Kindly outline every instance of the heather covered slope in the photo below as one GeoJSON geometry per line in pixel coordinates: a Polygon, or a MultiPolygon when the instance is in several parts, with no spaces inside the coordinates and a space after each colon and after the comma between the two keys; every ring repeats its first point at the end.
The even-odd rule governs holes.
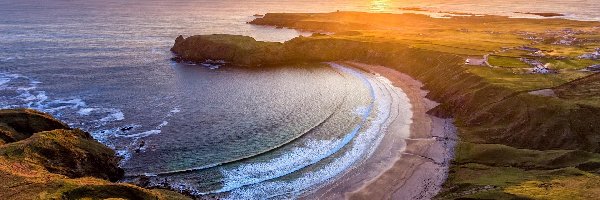
{"type": "Polygon", "coordinates": [[[583,105],[588,103],[592,107],[600,106],[600,72],[592,75],[579,79],[573,81],[552,89],[557,95],[560,99],[566,99],[572,101],[577,101],[583,105]]]}
{"type": "Polygon", "coordinates": [[[164,191],[142,189],[134,185],[111,183],[123,177],[123,170],[118,167],[118,161],[113,150],[97,142],[86,132],[76,129],[72,129],[59,121],[46,114],[31,110],[22,109],[14,110],[0,110],[0,119],[2,139],[3,143],[0,148],[0,199],[80,199],[84,198],[97,199],[113,198],[136,199],[178,199],[184,199],[184,196],[164,191]]]}
{"type": "Polygon", "coordinates": [[[219,35],[215,36],[196,36],[180,40],[172,50],[183,60],[201,62],[205,59],[222,59],[236,65],[243,65],[255,67],[262,65],[275,65],[287,62],[313,62],[349,60],[386,66],[407,74],[421,81],[430,92],[428,97],[442,104],[429,112],[438,116],[455,118],[461,142],[457,148],[457,154],[444,190],[438,197],[444,199],[467,198],[493,199],[532,198],[563,198],[566,190],[568,196],[593,197],[600,188],[593,185],[599,181],[600,157],[600,109],[594,96],[596,75],[592,72],[580,70],[597,61],[578,58],[578,54],[598,47],[600,22],[581,22],[557,19],[548,20],[514,19],[493,16],[477,17],[461,17],[453,19],[434,19],[419,15],[402,15],[351,13],[340,12],[328,14],[269,14],[250,23],[334,33],[330,35],[315,34],[311,37],[300,37],[284,43],[266,43],[249,40],[239,40],[240,36],[219,35]],[[527,52],[518,49],[526,45],[535,46],[545,52],[547,56],[535,58],[547,62],[571,64],[555,65],[556,74],[536,74],[520,67],[478,66],[465,65],[465,58],[496,53],[505,56],[532,58],[527,52]],[[189,50],[201,55],[197,57],[185,57],[186,48],[181,48],[184,43],[191,44],[192,49],[222,48],[220,43],[229,45],[228,56],[213,57],[212,52],[217,50],[201,51],[189,50]],[[557,96],[540,96],[528,92],[543,89],[552,89],[557,96]],[[556,37],[572,37],[575,44],[558,44],[556,37]],[[253,52],[246,61],[243,51],[234,50],[240,46],[249,47],[253,52]],[[566,183],[580,186],[571,188],[566,183]]]}

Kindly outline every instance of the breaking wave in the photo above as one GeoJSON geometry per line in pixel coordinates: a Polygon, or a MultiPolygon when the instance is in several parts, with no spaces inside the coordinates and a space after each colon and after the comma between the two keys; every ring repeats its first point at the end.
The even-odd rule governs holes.
{"type": "Polygon", "coordinates": [[[117,151],[118,155],[124,158],[122,162],[127,161],[130,157],[133,150],[132,146],[137,145],[138,139],[160,133],[162,128],[168,124],[167,119],[180,111],[179,107],[175,107],[163,118],[161,123],[154,130],[143,131],[139,133],[127,134],[135,129],[141,129],[141,126],[135,124],[125,127],[120,127],[113,123],[126,120],[124,112],[123,114],[122,109],[101,107],[89,105],[81,98],[54,98],[48,95],[46,91],[40,89],[41,82],[23,75],[10,73],[0,73],[0,108],[4,109],[25,108],[33,109],[48,113],[66,122],[70,126],[85,129],[89,131],[95,139],[109,146],[117,151]],[[131,145],[123,147],[116,147],[109,141],[108,137],[121,137],[130,139],[131,145]]]}

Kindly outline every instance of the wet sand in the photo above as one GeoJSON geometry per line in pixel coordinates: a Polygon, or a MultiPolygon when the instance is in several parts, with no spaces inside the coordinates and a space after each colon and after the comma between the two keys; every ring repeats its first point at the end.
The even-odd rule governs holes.
{"type": "Polygon", "coordinates": [[[359,69],[365,72],[380,75],[391,81],[394,86],[401,89],[407,96],[411,104],[413,113],[409,136],[400,134],[402,128],[407,126],[401,119],[391,118],[386,130],[387,134],[374,153],[367,159],[335,180],[304,196],[303,199],[431,199],[438,193],[448,174],[448,169],[456,141],[456,132],[451,119],[443,119],[428,115],[426,112],[438,104],[426,98],[427,91],[421,89],[422,84],[409,76],[389,68],[352,62],[341,62],[338,64],[359,69]]]}

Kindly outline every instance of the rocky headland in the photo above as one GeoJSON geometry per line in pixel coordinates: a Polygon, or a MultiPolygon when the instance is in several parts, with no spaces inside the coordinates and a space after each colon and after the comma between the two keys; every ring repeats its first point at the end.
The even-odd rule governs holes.
{"type": "Polygon", "coordinates": [[[124,183],[116,183],[124,174],[123,170],[118,167],[119,158],[115,156],[114,151],[93,139],[89,133],[78,129],[73,129],[58,120],[47,114],[27,109],[0,110],[0,183],[0,199],[106,199],[110,198],[123,199],[190,199],[185,196],[174,192],[156,189],[151,190],[124,183]]]}

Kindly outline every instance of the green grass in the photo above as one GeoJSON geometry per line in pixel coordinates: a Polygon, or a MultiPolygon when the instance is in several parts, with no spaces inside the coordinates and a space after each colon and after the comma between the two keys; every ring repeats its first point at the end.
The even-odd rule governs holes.
{"type": "Polygon", "coordinates": [[[470,48],[449,46],[448,45],[432,44],[414,44],[410,46],[426,50],[441,52],[444,53],[450,53],[460,55],[480,55],[480,56],[484,55],[488,53],[488,51],[484,50],[470,48]]]}
{"type": "Polygon", "coordinates": [[[530,169],[556,169],[579,165],[585,163],[593,162],[600,163],[600,155],[583,151],[569,150],[553,150],[543,151],[524,149],[520,149],[498,144],[482,144],[466,143],[460,143],[456,150],[456,162],[461,163],[477,163],[490,166],[509,167],[516,167],[530,169]]]}
{"type": "Polygon", "coordinates": [[[573,58],[577,57],[583,54],[591,52],[594,49],[590,46],[586,47],[587,46],[565,46],[561,45],[543,44],[538,44],[533,46],[544,50],[547,55],[554,56],[564,56],[568,57],[573,58]]]}
{"type": "Polygon", "coordinates": [[[513,68],[531,68],[531,66],[521,61],[516,57],[513,57],[501,56],[492,55],[488,57],[488,61],[490,65],[495,66],[513,68]]]}
{"type": "MultiPolygon", "coordinates": [[[[550,68],[554,69],[563,70],[580,70],[595,64],[600,64],[600,61],[595,60],[579,59],[562,59],[562,60],[547,58],[535,58],[544,63],[549,63],[551,64],[550,68]]],[[[498,55],[493,55],[489,56],[488,60],[491,65],[500,67],[513,68],[533,68],[526,63],[521,61],[519,56],[504,56],[510,54],[519,54],[516,52],[510,52],[510,53],[498,55]]]]}
{"type": "Polygon", "coordinates": [[[521,50],[516,49],[512,49],[510,50],[509,50],[495,54],[495,55],[499,56],[510,57],[522,57],[526,56],[532,52],[521,50]]]}
{"type": "Polygon", "coordinates": [[[487,80],[490,83],[518,91],[529,91],[542,89],[555,87],[576,79],[589,75],[589,73],[576,71],[567,71],[556,74],[528,74],[525,70],[517,69],[503,69],[483,67],[469,67],[468,71],[487,80]]]}
{"type": "Polygon", "coordinates": [[[541,197],[553,199],[560,199],[566,194],[576,194],[580,196],[586,196],[581,194],[585,189],[562,186],[558,183],[565,183],[578,184],[591,190],[599,192],[591,185],[600,181],[600,177],[575,167],[583,163],[600,162],[600,154],[577,151],[562,150],[540,151],[521,149],[495,144],[479,144],[460,142],[457,147],[454,165],[451,169],[452,173],[444,189],[438,198],[443,199],[467,198],[484,199],[499,199],[532,198],[537,199],[541,197]],[[546,194],[541,192],[546,186],[555,184],[555,190],[550,189],[546,194]]]}
{"type": "Polygon", "coordinates": [[[537,199],[554,199],[577,200],[598,199],[600,196],[600,191],[597,186],[600,185],[600,177],[593,174],[587,174],[582,176],[568,177],[561,177],[547,181],[528,181],[515,186],[508,187],[504,191],[508,193],[521,196],[526,198],[537,199]]]}
{"type": "Polygon", "coordinates": [[[600,64],[600,61],[595,60],[579,59],[573,59],[559,60],[547,59],[543,59],[541,60],[545,63],[550,63],[552,64],[551,68],[556,69],[557,69],[578,70],[583,69],[592,65],[596,64],[600,64]]]}
{"type": "MultiPolygon", "coordinates": [[[[521,188],[522,185],[533,182],[546,183],[558,180],[578,179],[583,182],[597,182],[600,178],[597,176],[571,167],[553,170],[528,170],[512,167],[493,167],[473,163],[452,167],[453,173],[446,184],[446,188],[450,188],[450,190],[443,191],[437,198],[444,199],[469,198],[476,199],[514,199],[521,198],[525,199],[532,198],[536,199],[536,193],[521,188]]],[[[579,190],[578,188],[571,188],[572,191],[579,190]]]]}

